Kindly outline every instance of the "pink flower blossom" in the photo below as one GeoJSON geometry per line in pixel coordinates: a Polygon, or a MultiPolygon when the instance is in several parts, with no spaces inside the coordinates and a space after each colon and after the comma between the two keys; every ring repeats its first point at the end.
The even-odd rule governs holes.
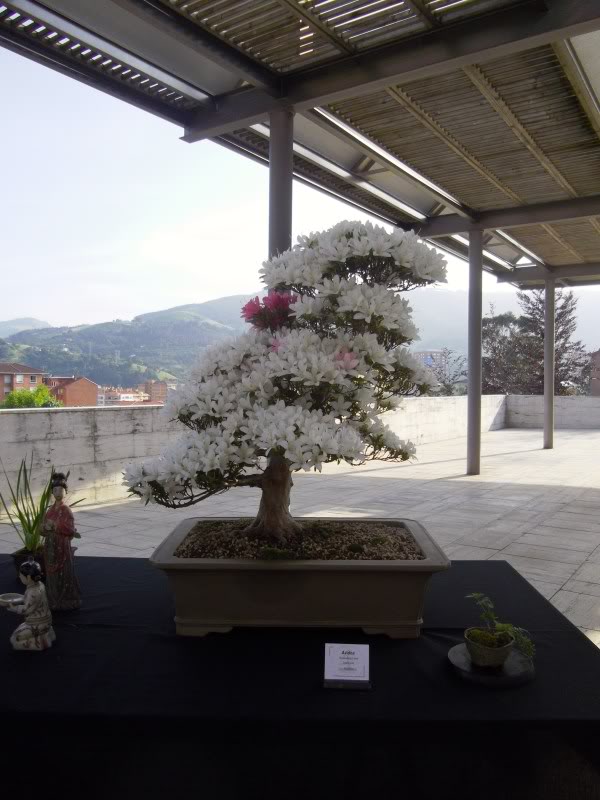
{"type": "Polygon", "coordinates": [[[241,315],[246,322],[251,322],[253,317],[261,311],[261,304],[260,300],[257,295],[256,297],[247,302],[242,308],[241,315]]]}
{"type": "Polygon", "coordinates": [[[263,301],[264,307],[273,312],[288,312],[289,306],[297,300],[297,296],[291,293],[285,292],[281,292],[271,289],[263,301]]]}
{"type": "Polygon", "coordinates": [[[335,355],[335,360],[340,366],[349,371],[354,369],[358,366],[359,360],[356,354],[344,347],[335,355]]]}
{"type": "Polygon", "coordinates": [[[242,317],[256,328],[274,331],[288,324],[290,320],[290,305],[297,300],[297,296],[291,293],[274,290],[270,290],[267,296],[261,301],[258,296],[249,301],[242,307],[242,317]]]}

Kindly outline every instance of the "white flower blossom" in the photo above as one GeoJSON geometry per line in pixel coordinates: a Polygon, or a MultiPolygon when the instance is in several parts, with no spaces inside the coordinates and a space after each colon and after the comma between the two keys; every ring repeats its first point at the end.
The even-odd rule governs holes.
{"type": "Polygon", "coordinates": [[[407,349],[417,336],[409,303],[398,293],[407,287],[445,280],[445,262],[442,256],[419,240],[414,231],[388,230],[370,223],[344,221],[328,230],[301,237],[293,248],[263,264],[261,272],[266,288],[297,295],[289,305],[289,318],[274,328],[263,322],[263,328],[204,349],[191,372],[187,386],[170,396],[163,412],[187,426],[184,434],[170,443],[160,456],[127,466],[124,482],[143,500],[167,503],[188,500],[191,495],[202,497],[236,484],[239,477],[260,470],[273,452],[285,456],[292,470],[322,469],[322,464],[336,459],[358,464],[368,457],[402,459],[414,456],[414,444],[404,440],[382,423],[379,415],[397,406],[397,395],[414,393],[419,385],[431,382],[431,376],[407,349]]]}

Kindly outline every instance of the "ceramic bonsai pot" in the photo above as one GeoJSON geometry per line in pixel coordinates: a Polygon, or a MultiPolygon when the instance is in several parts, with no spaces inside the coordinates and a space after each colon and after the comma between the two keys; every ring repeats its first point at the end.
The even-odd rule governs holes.
{"type": "Polygon", "coordinates": [[[499,647],[490,647],[474,641],[469,637],[469,633],[480,628],[471,627],[465,630],[465,641],[468,652],[472,662],[476,667],[491,668],[500,668],[504,663],[508,657],[514,645],[514,637],[509,634],[505,634],[511,639],[507,644],[499,647]]]}
{"type": "Polygon", "coordinates": [[[393,638],[417,638],[420,632],[426,587],[432,574],[449,568],[450,561],[422,526],[416,521],[400,519],[376,520],[395,525],[402,523],[414,537],[426,558],[419,560],[331,560],[263,561],[244,559],[179,558],[173,554],[200,518],[182,521],[152,554],[150,562],[165,572],[175,595],[177,634],[189,636],[202,636],[211,632],[226,632],[237,626],[260,627],[318,627],[361,628],[368,634],[384,633],[393,638]]]}

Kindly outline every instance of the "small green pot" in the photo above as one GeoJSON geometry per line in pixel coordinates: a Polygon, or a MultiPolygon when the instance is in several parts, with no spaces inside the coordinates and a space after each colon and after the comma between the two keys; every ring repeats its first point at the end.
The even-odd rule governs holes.
{"type": "Polygon", "coordinates": [[[511,640],[508,644],[500,647],[489,647],[473,641],[469,637],[470,631],[480,630],[479,628],[471,627],[465,630],[464,636],[467,649],[472,662],[475,666],[485,668],[500,668],[504,664],[514,645],[514,638],[511,634],[507,634],[511,640]]]}

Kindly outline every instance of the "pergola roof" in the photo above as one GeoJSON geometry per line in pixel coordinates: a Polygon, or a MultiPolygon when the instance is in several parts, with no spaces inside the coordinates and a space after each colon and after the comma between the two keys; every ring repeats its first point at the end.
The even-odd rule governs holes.
{"type": "Polygon", "coordinates": [[[0,3],[0,41],[1,45],[184,127],[186,142],[209,138],[259,161],[268,162],[270,110],[294,108],[295,176],[391,223],[415,228],[441,246],[464,257],[470,230],[485,229],[484,269],[521,286],[540,286],[549,276],[570,285],[600,282],[600,4],[597,0],[247,0],[47,0],[8,0],[0,3]]]}

